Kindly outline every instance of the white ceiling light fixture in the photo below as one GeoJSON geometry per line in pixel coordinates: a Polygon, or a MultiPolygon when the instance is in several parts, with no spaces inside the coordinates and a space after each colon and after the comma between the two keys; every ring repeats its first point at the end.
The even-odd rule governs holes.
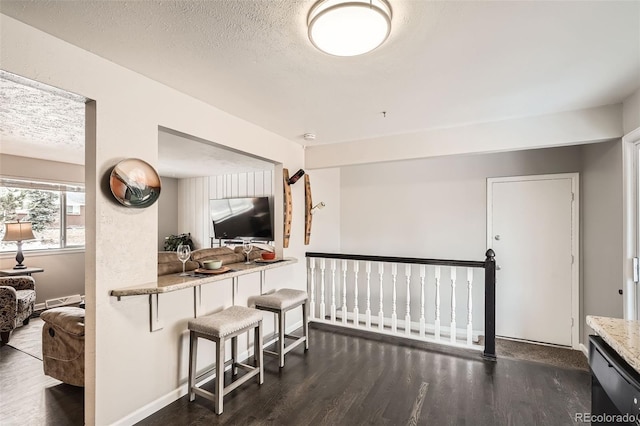
{"type": "Polygon", "coordinates": [[[391,21],[392,13],[390,5],[386,0],[320,0],[311,8],[308,18],[308,33],[311,43],[320,50],[331,55],[340,56],[356,56],[372,51],[381,45],[389,36],[391,29],[391,21]]]}

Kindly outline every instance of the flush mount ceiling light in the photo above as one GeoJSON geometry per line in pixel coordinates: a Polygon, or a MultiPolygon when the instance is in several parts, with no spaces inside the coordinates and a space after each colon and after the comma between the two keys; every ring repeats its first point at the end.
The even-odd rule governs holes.
{"type": "Polygon", "coordinates": [[[371,51],[378,47],[388,38],[391,28],[391,8],[387,0],[320,0],[311,8],[308,18],[308,32],[309,38],[313,45],[323,52],[337,56],[357,56],[371,51]]]}

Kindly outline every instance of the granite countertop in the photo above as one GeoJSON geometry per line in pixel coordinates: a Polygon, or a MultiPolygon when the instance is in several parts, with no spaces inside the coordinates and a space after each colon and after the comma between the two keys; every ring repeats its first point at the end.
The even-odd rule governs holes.
{"type": "Polygon", "coordinates": [[[588,315],[586,319],[587,324],[633,368],[640,373],[640,322],[636,321],[605,317],[593,316],[588,315]]]}
{"type": "Polygon", "coordinates": [[[286,258],[280,261],[269,263],[260,263],[252,262],[248,265],[243,263],[236,263],[225,265],[230,268],[229,272],[215,275],[205,276],[199,275],[194,277],[190,276],[178,276],[178,274],[174,274],[159,276],[157,281],[129,287],[111,290],[110,295],[114,297],[119,297],[166,293],[216,282],[248,274],[281,267],[297,263],[297,259],[293,258],[286,258]]]}

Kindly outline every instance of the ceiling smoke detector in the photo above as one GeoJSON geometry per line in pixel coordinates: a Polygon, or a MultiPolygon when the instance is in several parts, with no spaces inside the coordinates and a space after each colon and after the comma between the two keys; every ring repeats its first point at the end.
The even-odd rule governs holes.
{"type": "Polygon", "coordinates": [[[316,139],[316,135],[313,133],[305,133],[303,136],[304,140],[309,141],[314,141],[316,139]]]}

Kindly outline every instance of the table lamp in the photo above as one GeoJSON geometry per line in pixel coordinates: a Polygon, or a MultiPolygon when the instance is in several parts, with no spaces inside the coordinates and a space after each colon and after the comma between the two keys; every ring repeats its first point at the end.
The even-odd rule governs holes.
{"type": "Polygon", "coordinates": [[[32,229],[32,222],[5,222],[5,232],[3,241],[16,241],[17,245],[16,266],[12,269],[25,269],[27,265],[23,265],[24,256],[22,252],[22,241],[35,239],[32,229]]]}

